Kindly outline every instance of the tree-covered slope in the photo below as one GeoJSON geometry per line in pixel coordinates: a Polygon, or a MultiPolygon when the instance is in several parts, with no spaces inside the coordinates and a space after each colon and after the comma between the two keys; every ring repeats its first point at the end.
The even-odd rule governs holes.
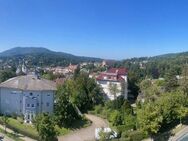
{"type": "Polygon", "coordinates": [[[17,47],[0,53],[0,60],[1,58],[2,62],[7,63],[7,60],[10,64],[10,59],[12,63],[18,64],[19,60],[25,60],[30,64],[28,65],[41,66],[55,66],[59,65],[61,66],[65,66],[71,63],[76,64],[87,61],[101,61],[101,59],[97,58],[87,57],[77,56],[70,54],[62,52],[57,52],[49,50],[45,48],[39,47],[17,47]]]}

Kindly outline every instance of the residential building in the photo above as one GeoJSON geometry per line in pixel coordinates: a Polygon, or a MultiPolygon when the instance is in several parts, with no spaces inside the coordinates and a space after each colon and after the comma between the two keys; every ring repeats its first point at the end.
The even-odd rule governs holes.
{"type": "Polygon", "coordinates": [[[38,114],[43,112],[48,113],[53,113],[54,105],[54,95],[56,90],[56,86],[55,82],[40,78],[40,77],[34,74],[27,74],[29,75],[15,77],[8,80],[0,84],[0,113],[3,114],[10,115],[15,114],[20,116],[23,115],[24,117],[24,121],[27,123],[32,123],[33,118],[38,114]]]}
{"type": "Polygon", "coordinates": [[[128,72],[126,68],[112,68],[106,71],[107,72],[102,72],[96,79],[98,83],[99,84],[100,84],[103,89],[104,94],[105,94],[107,99],[113,100],[117,97],[119,96],[123,96],[126,100],[127,99],[128,91],[128,87],[127,74],[128,72]],[[110,86],[113,86],[111,85],[116,85],[117,87],[118,92],[116,94],[112,94],[111,89],[110,91],[110,86]]]}

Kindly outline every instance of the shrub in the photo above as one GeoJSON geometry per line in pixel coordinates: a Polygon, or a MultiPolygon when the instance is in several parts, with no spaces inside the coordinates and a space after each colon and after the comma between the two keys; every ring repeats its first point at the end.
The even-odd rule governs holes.
{"type": "Polygon", "coordinates": [[[129,133],[130,141],[140,141],[144,139],[145,137],[146,139],[146,135],[141,131],[133,131],[129,133]]]}
{"type": "Polygon", "coordinates": [[[130,125],[129,126],[125,125],[120,125],[116,127],[118,132],[120,133],[124,133],[122,132],[133,130],[134,126],[130,125]]]}

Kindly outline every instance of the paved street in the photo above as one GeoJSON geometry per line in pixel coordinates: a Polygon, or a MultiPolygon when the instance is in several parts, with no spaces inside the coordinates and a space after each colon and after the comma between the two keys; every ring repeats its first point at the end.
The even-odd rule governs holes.
{"type": "Polygon", "coordinates": [[[180,131],[174,136],[169,139],[169,141],[178,141],[178,139],[179,139],[184,135],[188,133],[188,126],[187,126],[180,131]]]}

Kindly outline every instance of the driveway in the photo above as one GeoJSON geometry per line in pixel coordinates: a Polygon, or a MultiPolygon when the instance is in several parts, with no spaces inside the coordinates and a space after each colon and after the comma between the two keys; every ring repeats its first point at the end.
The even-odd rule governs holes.
{"type": "Polygon", "coordinates": [[[108,127],[108,125],[107,121],[99,117],[92,115],[87,115],[86,113],[86,116],[88,119],[92,121],[92,125],[86,128],[81,129],[74,132],[70,134],[60,137],[58,137],[58,141],[91,141],[95,140],[95,128],[106,127],[108,127]]]}

